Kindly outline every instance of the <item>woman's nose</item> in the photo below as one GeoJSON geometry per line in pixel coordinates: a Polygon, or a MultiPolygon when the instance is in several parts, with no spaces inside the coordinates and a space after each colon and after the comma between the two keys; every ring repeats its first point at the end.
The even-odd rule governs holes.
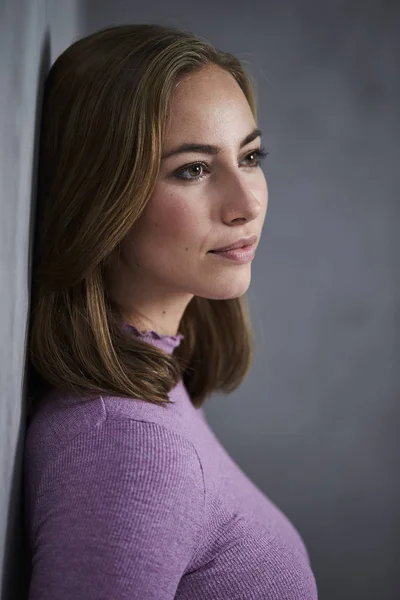
{"type": "Polygon", "coordinates": [[[224,212],[225,216],[229,221],[240,218],[250,221],[258,217],[263,206],[262,198],[266,193],[266,187],[261,185],[254,176],[240,173],[231,176],[229,184],[224,193],[224,212]]]}

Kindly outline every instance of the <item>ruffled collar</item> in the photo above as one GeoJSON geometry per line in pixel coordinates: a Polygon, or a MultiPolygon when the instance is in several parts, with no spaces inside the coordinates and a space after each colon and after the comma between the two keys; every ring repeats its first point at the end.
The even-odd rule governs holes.
{"type": "Polygon", "coordinates": [[[130,331],[146,342],[152,344],[157,347],[170,354],[172,354],[175,348],[179,346],[184,337],[183,333],[180,333],[173,335],[160,334],[150,329],[143,331],[139,331],[135,326],[128,323],[124,323],[124,328],[129,331],[130,331]]]}

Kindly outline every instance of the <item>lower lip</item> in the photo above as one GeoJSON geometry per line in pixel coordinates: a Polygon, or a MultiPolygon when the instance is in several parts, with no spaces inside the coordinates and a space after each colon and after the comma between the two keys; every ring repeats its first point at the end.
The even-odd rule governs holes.
{"type": "Polygon", "coordinates": [[[231,249],[233,250],[215,252],[214,250],[209,252],[215,255],[235,261],[239,263],[246,263],[252,260],[255,254],[255,250],[254,246],[249,246],[238,249],[231,249]]]}

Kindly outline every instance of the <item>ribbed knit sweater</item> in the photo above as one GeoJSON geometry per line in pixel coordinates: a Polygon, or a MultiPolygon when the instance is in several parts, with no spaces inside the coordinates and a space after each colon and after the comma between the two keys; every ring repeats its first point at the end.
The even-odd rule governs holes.
{"type": "MultiPolygon", "coordinates": [[[[161,407],[136,399],[102,396],[80,403],[72,396],[55,388],[41,400],[28,428],[24,453],[24,486],[26,515],[32,568],[28,600],[316,600],[317,591],[308,553],[300,534],[283,513],[246,475],[225,450],[208,424],[203,408],[195,409],[181,380],[168,396],[175,404],[161,407]]],[[[131,333],[172,354],[183,338],[181,332],[175,336],[161,335],[153,331],[141,332],[129,324],[131,333]]]]}

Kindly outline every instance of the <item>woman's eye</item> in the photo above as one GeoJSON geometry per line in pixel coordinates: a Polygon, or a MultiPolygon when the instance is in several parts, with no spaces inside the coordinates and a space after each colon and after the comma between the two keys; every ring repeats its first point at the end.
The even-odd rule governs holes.
{"type": "MultiPolygon", "coordinates": [[[[196,162],[186,166],[175,173],[175,177],[182,180],[189,181],[198,181],[204,177],[204,174],[199,175],[199,169],[207,168],[207,164],[200,162],[196,162]],[[188,172],[192,169],[198,170],[194,173],[195,177],[187,177],[183,175],[186,172],[188,172]]],[[[252,168],[256,168],[260,166],[261,162],[268,154],[262,146],[262,148],[254,150],[248,153],[246,157],[248,160],[250,156],[251,157],[255,157],[255,160],[250,158],[251,165],[249,166],[252,168]]]]}
{"type": "Polygon", "coordinates": [[[262,160],[267,156],[268,152],[265,151],[265,148],[260,148],[256,150],[252,150],[246,157],[247,159],[250,157],[254,157],[249,159],[253,162],[255,156],[255,164],[251,166],[258,167],[260,166],[262,160]]]}
{"type": "Polygon", "coordinates": [[[186,172],[190,172],[190,170],[195,169],[204,169],[205,165],[202,163],[195,163],[193,164],[188,166],[183,169],[182,169],[176,173],[176,175],[179,179],[188,180],[197,180],[201,179],[205,176],[203,175],[197,177],[196,175],[198,175],[200,171],[194,172],[191,173],[195,175],[195,177],[184,177],[182,174],[186,172]]]}

